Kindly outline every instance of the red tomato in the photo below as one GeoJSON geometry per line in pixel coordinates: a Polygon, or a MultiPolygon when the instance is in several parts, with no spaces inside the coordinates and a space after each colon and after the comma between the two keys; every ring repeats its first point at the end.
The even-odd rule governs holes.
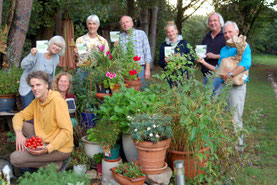
{"type": "Polygon", "coordinates": [[[34,140],[35,138],[35,136],[32,136],[31,139],[34,140]]]}

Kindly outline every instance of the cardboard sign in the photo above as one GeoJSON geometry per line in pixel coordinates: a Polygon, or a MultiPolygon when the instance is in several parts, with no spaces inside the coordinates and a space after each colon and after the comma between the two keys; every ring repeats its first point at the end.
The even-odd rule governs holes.
{"type": "Polygon", "coordinates": [[[195,50],[197,55],[202,56],[200,57],[205,58],[206,57],[207,45],[196,45],[196,49],[195,50]]]}

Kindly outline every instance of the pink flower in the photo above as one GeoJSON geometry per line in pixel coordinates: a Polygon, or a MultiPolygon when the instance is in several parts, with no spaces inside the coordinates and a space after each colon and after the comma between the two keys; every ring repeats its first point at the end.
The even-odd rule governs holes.
{"type": "Polygon", "coordinates": [[[110,76],[110,72],[107,72],[106,75],[108,78],[110,76]]]}
{"type": "Polygon", "coordinates": [[[112,59],[112,55],[110,53],[109,59],[111,60],[112,59]]]}
{"type": "Polygon", "coordinates": [[[101,45],[103,46],[98,46],[99,51],[103,52],[105,48],[105,45],[101,45]]]}
{"type": "Polygon", "coordinates": [[[116,73],[113,73],[113,77],[115,78],[116,77],[116,73]]]}
{"type": "Polygon", "coordinates": [[[110,52],[108,50],[106,53],[106,56],[110,55],[110,52]]]}

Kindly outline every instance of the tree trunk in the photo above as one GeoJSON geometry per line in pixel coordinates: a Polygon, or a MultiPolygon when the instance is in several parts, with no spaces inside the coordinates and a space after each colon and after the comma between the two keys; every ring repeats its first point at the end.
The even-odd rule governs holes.
{"type": "Polygon", "coordinates": [[[142,10],[141,14],[141,18],[142,28],[144,32],[145,32],[148,37],[149,33],[149,22],[148,24],[149,17],[148,8],[146,8],[142,10]]]}
{"type": "Polygon", "coordinates": [[[0,0],[0,27],[2,23],[2,14],[3,4],[3,0],[0,0]]]}
{"type": "Polygon", "coordinates": [[[17,66],[19,66],[21,58],[21,55],[26,36],[29,24],[31,14],[32,4],[32,0],[23,0],[25,1],[20,0],[16,0],[15,16],[14,17],[10,32],[9,31],[8,42],[7,58],[9,64],[13,64],[17,66]]]}
{"type": "Polygon", "coordinates": [[[63,34],[62,27],[62,10],[58,10],[56,17],[55,26],[55,31],[56,35],[62,35],[63,34]]]}
{"type": "Polygon", "coordinates": [[[127,0],[127,5],[128,13],[127,13],[130,17],[134,18],[135,12],[135,4],[134,0],[127,0]]]}
{"type": "Polygon", "coordinates": [[[152,57],[151,68],[155,67],[154,66],[155,57],[156,43],[156,38],[157,24],[158,8],[159,10],[158,6],[154,5],[152,9],[151,21],[150,34],[150,39],[151,55],[152,57]]]}
{"type": "Polygon", "coordinates": [[[183,8],[182,5],[183,7],[183,2],[182,0],[178,0],[177,3],[177,9],[176,24],[177,28],[179,32],[180,35],[182,32],[182,21],[184,12],[182,8],[183,8]]]}

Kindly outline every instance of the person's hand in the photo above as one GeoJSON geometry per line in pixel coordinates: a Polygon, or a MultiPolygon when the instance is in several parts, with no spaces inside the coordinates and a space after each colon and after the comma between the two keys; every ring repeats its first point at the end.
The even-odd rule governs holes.
{"type": "Polygon", "coordinates": [[[115,43],[114,41],[114,46],[116,46],[119,42],[120,41],[116,41],[115,43]]]}
{"type": "Polygon", "coordinates": [[[145,70],[145,74],[143,75],[145,75],[145,79],[149,79],[150,77],[150,70],[145,70]]]}
{"type": "Polygon", "coordinates": [[[34,57],[36,55],[37,51],[37,49],[36,48],[32,48],[31,51],[31,53],[34,57]]]}
{"type": "Polygon", "coordinates": [[[26,139],[23,135],[21,131],[17,131],[15,132],[16,134],[16,151],[17,151],[21,152],[26,150],[24,146],[24,144],[26,140],[26,139]]]}
{"type": "Polygon", "coordinates": [[[216,55],[210,52],[206,54],[206,58],[209,59],[216,59],[216,55]]]}
{"type": "Polygon", "coordinates": [[[205,61],[202,57],[198,55],[199,59],[194,61],[198,62],[197,63],[203,64],[205,61]]]}
{"type": "Polygon", "coordinates": [[[48,153],[48,151],[46,147],[47,146],[38,146],[36,150],[28,150],[29,153],[33,155],[40,155],[48,153]]]}
{"type": "Polygon", "coordinates": [[[167,59],[170,57],[167,57],[164,59],[167,64],[169,61],[167,59]]]}
{"type": "Polygon", "coordinates": [[[230,77],[228,73],[222,73],[224,74],[220,74],[220,77],[225,81],[230,80],[228,79],[232,79],[231,75],[230,77]]]}

